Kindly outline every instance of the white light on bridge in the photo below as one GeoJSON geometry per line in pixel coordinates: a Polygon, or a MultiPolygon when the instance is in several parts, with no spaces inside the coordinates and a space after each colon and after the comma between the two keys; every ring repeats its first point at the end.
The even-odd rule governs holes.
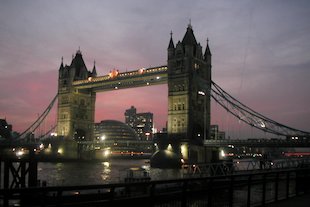
{"type": "Polygon", "coordinates": [[[101,137],[101,141],[104,141],[106,139],[105,135],[102,135],[101,137]]]}
{"type": "Polygon", "coordinates": [[[172,151],[172,145],[170,143],[167,148],[167,150],[172,151]]]}
{"type": "Polygon", "coordinates": [[[205,92],[201,91],[198,91],[198,94],[204,96],[205,96],[205,92]]]}
{"type": "Polygon", "coordinates": [[[158,76],[155,78],[158,80],[161,78],[158,76]]]}
{"type": "Polygon", "coordinates": [[[261,122],[260,125],[263,129],[264,128],[266,127],[265,123],[261,122]]]}

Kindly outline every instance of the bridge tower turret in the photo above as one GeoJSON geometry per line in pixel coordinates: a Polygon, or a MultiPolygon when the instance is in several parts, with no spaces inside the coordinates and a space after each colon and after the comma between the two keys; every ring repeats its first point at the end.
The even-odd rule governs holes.
{"type": "Polygon", "coordinates": [[[168,48],[168,139],[172,144],[174,152],[181,153],[183,159],[190,162],[205,162],[205,151],[203,145],[203,140],[210,138],[210,95],[209,90],[211,86],[211,54],[208,43],[207,44],[205,53],[203,54],[201,45],[196,41],[191,24],[189,24],[182,41],[178,41],[175,47],[171,36],[170,42],[168,48]]]}
{"type": "Polygon", "coordinates": [[[67,140],[91,140],[93,137],[93,129],[94,119],[95,105],[96,93],[91,89],[77,90],[74,86],[74,81],[79,80],[85,80],[91,77],[96,76],[96,69],[94,64],[93,72],[88,71],[84,61],[80,50],[78,50],[72,60],[71,64],[64,66],[62,61],[61,65],[59,69],[58,88],[58,100],[57,123],[57,132],[58,136],[63,136],[67,140]]]}

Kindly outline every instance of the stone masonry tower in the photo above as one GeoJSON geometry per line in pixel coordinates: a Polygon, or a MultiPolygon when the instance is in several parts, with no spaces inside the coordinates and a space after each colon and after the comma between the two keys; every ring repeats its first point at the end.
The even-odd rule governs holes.
{"type": "Polygon", "coordinates": [[[63,136],[67,140],[91,140],[92,138],[94,119],[95,105],[96,93],[90,89],[78,90],[74,88],[73,82],[77,80],[84,80],[88,78],[96,76],[96,71],[95,64],[92,72],[88,71],[83,59],[82,54],[80,50],[78,50],[72,60],[71,64],[64,66],[62,61],[59,69],[58,90],[58,100],[57,123],[57,132],[58,136],[63,136]]]}
{"type": "Polygon", "coordinates": [[[209,48],[208,41],[204,54],[202,51],[202,46],[197,42],[193,32],[192,26],[189,24],[186,32],[181,43],[179,40],[175,47],[172,37],[172,32],[168,48],[168,138],[173,143],[178,143],[174,147],[174,152],[181,152],[182,158],[187,161],[192,162],[204,162],[206,158],[206,154],[203,145],[203,140],[210,138],[210,95],[209,90],[211,86],[211,53],[209,48]]]}

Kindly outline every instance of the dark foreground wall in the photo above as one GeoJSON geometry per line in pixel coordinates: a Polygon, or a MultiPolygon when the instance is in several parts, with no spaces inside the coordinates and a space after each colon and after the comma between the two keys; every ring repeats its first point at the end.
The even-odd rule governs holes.
{"type": "Polygon", "coordinates": [[[12,189],[0,189],[1,205],[8,206],[11,200],[17,200],[23,206],[120,206],[124,205],[129,206],[133,205],[138,206],[256,206],[285,199],[309,192],[310,188],[310,167],[307,166],[296,169],[290,169],[278,171],[270,171],[258,173],[200,178],[194,178],[177,180],[157,181],[134,183],[125,183],[102,185],[80,186],[53,187],[12,189]]]}

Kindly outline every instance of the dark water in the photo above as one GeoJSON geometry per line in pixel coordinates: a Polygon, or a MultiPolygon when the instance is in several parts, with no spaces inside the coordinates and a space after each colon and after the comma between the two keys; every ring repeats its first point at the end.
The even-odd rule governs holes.
{"type": "Polygon", "coordinates": [[[134,167],[140,167],[144,168],[148,171],[150,175],[152,180],[157,180],[170,179],[181,178],[182,176],[181,170],[163,170],[154,168],[150,168],[148,160],[120,160],[112,160],[108,162],[71,162],[55,163],[43,162],[38,164],[38,178],[41,182],[46,181],[48,186],[56,186],[79,185],[104,184],[122,182],[126,174],[126,169],[134,167]]]}

